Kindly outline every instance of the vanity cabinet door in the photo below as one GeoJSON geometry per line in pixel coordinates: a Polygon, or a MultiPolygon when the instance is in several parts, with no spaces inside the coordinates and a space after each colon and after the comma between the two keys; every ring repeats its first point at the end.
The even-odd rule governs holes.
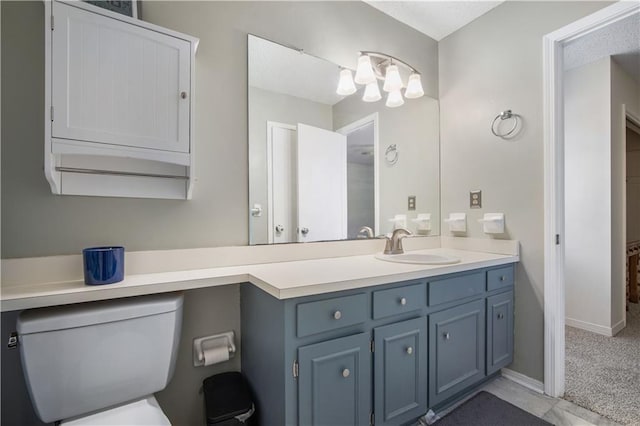
{"type": "Polygon", "coordinates": [[[513,292],[509,291],[495,296],[489,297],[487,301],[487,375],[494,373],[501,368],[510,364],[513,360],[513,292]]]}
{"type": "Polygon", "coordinates": [[[52,136],[59,139],[143,148],[184,153],[190,152],[190,124],[191,44],[185,40],[59,2],[52,2],[56,28],[52,32],[52,106],[55,110],[55,116],[52,120],[52,136]]]}
{"type": "Polygon", "coordinates": [[[375,344],[374,359],[374,409],[376,425],[397,425],[411,421],[424,414],[427,410],[427,317],[415,319],[380,327],[374,329],[375,344]]]}
{"type": "Polygon", "coordinates": [[[299,424],[307,426],[334,425],[369,425],[371,408],[371,357],[369,332],[298,348],[299,371],[298,384],[299,424]]]}
{"type": "Polygon", "coordinates": [[[468,387],[485,376],[485,299],[458,306],[429,315],[429,346],[430,350],[429,373],[429,400],[430,406],[434,406],[468,387]]]}

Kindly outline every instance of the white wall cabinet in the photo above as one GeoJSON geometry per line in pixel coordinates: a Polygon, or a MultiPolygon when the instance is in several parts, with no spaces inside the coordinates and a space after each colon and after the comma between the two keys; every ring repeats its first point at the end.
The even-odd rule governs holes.
{"type": "Polygon", "coordinates": [[[186,199],[191,197],[194,178],[193,123],[194,61],[197,39],[135,19],[107,11],[79,1],[65,2],[45,0],[46,12],[52,19],[46,21],[46,110],[45,171],[53,193],[60,194],[186,199]]]}

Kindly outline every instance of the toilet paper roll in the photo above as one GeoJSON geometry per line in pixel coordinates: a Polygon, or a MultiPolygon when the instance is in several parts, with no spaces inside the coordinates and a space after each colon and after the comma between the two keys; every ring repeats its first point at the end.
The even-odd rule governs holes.
{"type": "Polygon", "coordinates": [[[228,361],[230,356],[228,348],[226,344],[221,345],[212,345],[207,347],[203,347],[202,356],[203,356],[204,366],[208,366],[214,364],[226,361],[228,361]]]}

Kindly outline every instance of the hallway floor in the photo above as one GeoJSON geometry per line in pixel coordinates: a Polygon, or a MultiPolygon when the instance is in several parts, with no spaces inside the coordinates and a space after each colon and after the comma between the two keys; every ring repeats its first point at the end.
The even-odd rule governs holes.
{"type": "Polygon", "coordinates": [[[640,304],[630,303],[627,315],[627,327],[614,337],[608,337],[572,327],[566,327],[566,386],[565,399],[614,420],[622,425],[640,425],[640,304]]]}

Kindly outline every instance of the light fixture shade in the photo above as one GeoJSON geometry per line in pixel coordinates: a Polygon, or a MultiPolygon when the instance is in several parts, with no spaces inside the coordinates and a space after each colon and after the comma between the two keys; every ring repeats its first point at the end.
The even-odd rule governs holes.
{"type": "Polygon", "coordinates": [[[404,100],[400,91],[401,90],[397,90],[389,92],[386,102],[386,106],[392,108],[401,106],[404,104],[404,100]]]}
{"type": "Polygon", "coordinates": [[[382,97],[378,85],[377,81],[367,84],[364,92],[362,100],[365,102],[374,102],[379,101],[382,97]]]}
{"type": "Polygon", "coordinates": [[[389,65],[386,70],[385,80],[383,90],[387,92],[399,91],[403,86],[400,74],[397,65],[389,65]]]}
{"type": "Polygon", "coordinates": [[[361,55],[358,59],[358,63],[356,72],[355,77],[355,82],[358,84],[367,84],[375,82],[376,78],[372,67],[370,57],[367,55],[361,55]]]}
{"type": "Polygon", "coordinates": [[[340,95],[347,96],[352,94],[356,92],[356,87],[353,80],[351,72],[349,69],[344,69],[340,71],[340,77],[337,88],[336,93],[340,95]]]}
{"type": "Polygon", "coordinates": [[[420,74],[412,73],[409,78],[406,90],[404,96],[409,99],[412,99],[421,97],[425,94],[421,83],[421,79],[420,74]]]}

